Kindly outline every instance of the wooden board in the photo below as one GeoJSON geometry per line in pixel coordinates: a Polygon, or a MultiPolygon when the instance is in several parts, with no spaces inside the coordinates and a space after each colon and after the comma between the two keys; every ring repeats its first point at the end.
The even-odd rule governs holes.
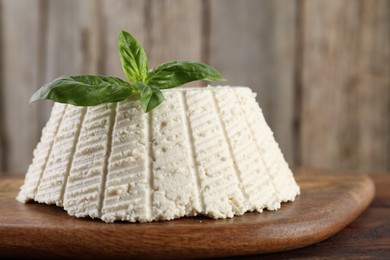
{"type": "Polygon", "coordinates": [[[374,186],[369,176],[334,174],[325,171],[314,174],[303,173],[296,176],[303,193],[292,203],[285,203],[278,212],[251,213],[225,220],[214,220],[203,218],[187,218],[166,222],[157,222],[145,224],[118,223],[108,224],[87,218],[79,219],[69,216],[60,208],[36,203],[22,204],[13,199],[22,183],[22,179],[0,179],[0,256],[32,256],[43,258],[63,258],[68,257],[84,259],[93,258],[148,257],[168,257],[177,258],[231,256],[274,252],[303,247],[321,241],[338,232],[352,222],[372,201],[374,194],[374,186]]]}

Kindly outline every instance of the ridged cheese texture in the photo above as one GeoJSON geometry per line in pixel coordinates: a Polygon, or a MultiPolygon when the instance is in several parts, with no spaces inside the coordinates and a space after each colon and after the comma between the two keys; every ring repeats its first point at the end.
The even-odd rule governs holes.
{"type": "Polygon", "coordinates": [[[71,216],[99,218],[106,222],[113,222],[117,220],[133,222],[147,222],[159,220],[170,220],[186,216],[204,215],[213,218],[229,218],[249,211],[278,210],[282,202],[293,201],[300,190],[266,121],[251,89],[246,87],[208,87],[204,88],[184,88],[164,90],[165,101],[152,112],[143,113],[139,100],[130,98],[122,102],[89,107],[79,107],[56,103],[41,138],[34,152],[34,157],[26,175],[25,181],[17,198],[21,202],[34,201],[62,206],[71,216]]]}

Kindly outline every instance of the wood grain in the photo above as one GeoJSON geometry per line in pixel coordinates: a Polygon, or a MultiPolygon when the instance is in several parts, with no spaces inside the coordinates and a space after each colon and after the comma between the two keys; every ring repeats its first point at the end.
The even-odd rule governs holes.
{"type": "MultiPolygon", "coordinates": [[[[2,138],[2,130],[0,130],[0,171],[3,171],[4,167],[3,169],[3,151],[2,140],[1,136],[2,138]]],[[[2,125],[1,123],[0,126],[2,125]]]]}
{"type": "Polygon", "coordinates": [[[390,194],[389,190],[390,184],[390,177],[388,178],[384,178],[383,175],[385,174],[376,174],[378,175],[373,175],[372,178],[374,181],[376,185],[376,193],[375,198],[371,206],[371,207],[380,208],[388,208],[390,211],[390,194]]]}
{"type": "MultiPolygon", "coordinates": [[[[350,225],[342,231],[326,240],[311,246],[291,251],[286,252],[262,255],[260,259],[347,259],[387,259],[390,253],[390,231],[389,227],[390,213],[390,209],[382,208],[374,208],[366,211],[350,225]]],[[[245,259],[258,259],[258,257],[249,257],[245,259]]]]}
{"type": "MultiPolygon", "coordinates": [[[[41,84],[49,82],[62,75],[77,75],[89,73],[83,69],[85,62],[92,63],[86,60],[85,55],[87,53],[83,47],[83,36],[82,31],[83,29],[86,10],[86,5],[91,1],[84,1],[81,5],[78,0],[72,0],[70,1],[49,1],[45,2],[45,6],[44,39],[44,46],[45,50],[42,54],[44,60],[41,66],[43,73],[41,80],[41,84]]],[[[53,102],[49,101],[37,102],[34,106],[39,106],[40,116],[40,125],[44,126],[49,118],[53,102]]]]}
{"type": "Polygon", "coordinates": [[[208,62],[218,68],[224,77],[228,79],[227,85],[241,85],[250,86],[258,95],[257,99],[260,103],[267,121],[274,133],[288,162],[292,163],[294,155],[293,139],[294,85],[294,74],[296,39],[296,3],[292,1],[264,1],[250,0],[246,1],[224,0],[211,0],[210,5],[210,46],[208,62]]]}
{"type": "Polygon", "coordinates": [[[131,32],[144,47],[147,54],[150,67],[153,67],[163,62],[175,59],[201,60],[201,1],[165,1],[105,1],[101,2],[101,7],[100,25],[97,29],[99,34],[104,35],[104,38],[96,39],[101,41],[101,55],[105,57],[101,67],[102,74],[104,73],[124,78],[117,54],[117,38],[120,30],[125,30],[131,32]]]}
{"type": "Polygon", "coordinates": [[[3,126],[1,124],[5,164],[5,168],[14,170],[20,172],[25,172],[32,158],[32,152],[40,136],[41,130],[41,126],[39,123],[39,110],[37,106],[33,106],[29,107],[29,99],[31,95],[40,85],[39,79],[41,71],[40,64],[40,55],[41,51],[40,46],[42,42],[41,35],[42,31],[41,24],[41,16],[42,7],[38,1],[3,1],[1,3],[2,33],[1,37],[2,41],[2,80],[2,95],[3,95],[1,107],[5,109],[1,113],[3,126]],[[28,16],[24,11],[29,10],[28,16]]]}
{"type": "MultiPolygon", "coordinates": [[[[200,62],[202,58],[202,1],[198,1],[186,0],[182,1],[168,0],[152,0],[147,11],[147,23],[148,35],[146,41],[146,45],[148,49],[150,65],[153,67],[165,62],[172,60],[191,60],[200,62]]],[[[199,86],[200,82],[196,82],[189,84],[192,86],[199,86]]]]}
{"type": "Polygon", "coordinates": [[[305,174],[297,175],[297,179],[302,189],[302,194],[295,202],[284,204],[278,212],[248,213],[243,216],[225,220],[212,220],[204,218],[185,218],[173,221],[142,224],[119,223],[109,224],[89,219],[78,219],[69,216],[61,208],[36,203],[24,204],[18,202],[14,199],[22,180],[0,179],[0,233],[0,255],[9,256],[25,256],[29,253],[41,258],[60,257],[75,257],[82,259],[97,257],[109,258],[132,257],[169,257],[173,258],[182,257],[188,258],[244,255],[280,251],[306,246],[323,240],[341,230],[354,220],[370,203],[374,194],[373,182],[365,175],[356,176],[345,174],[334,174],[327,172],[316,174],[305,174]]]}
{"type": "MultiPolygon", "coordinates": [[[[4,162],[4,140],[3,129],[5,124],[3,115],[4,107],[3,108],[4,100],[3,102],[4,96],[1,81],[0,82],[0,172],[4,172],[5,171],[4,162]]],[[[2,25],[3,21],[4,20],[0,19],[0,79],[4,78],[3,77],[3,62],[1,62],[3,55],[3,48],[2,44],[3,40],[2,41],[1,35],[3,35],[2,31],[3,29],[2,25]]],[[[2,2],[0,2],[0,13],[2,13],[2,2]]]]}
{"type": "Polygon", "coordinates": [[[99,43],[99,50],[98,54],[101,55],[99,63],[101,73],[105,73],[105,74],[119,77],[125,79],[119,59],[117,48],[117,41],[120,30],[130,31],[136,39],[144,45],[148,29],[145,23],[145,12],[147,1],[128,0],[110,0],[108,1],[100,1],[98,6],[100,15],[98,18],[98,22],[94,29],[98,36],[96,39],[99,43]]]}
{"type": "Polygon", "coordinates": [[[302,79],[301,152],[302,164],[307,166],[343,168],[354,168],[362,170],[371,170],[382,171],[389,169],[390,159],[390,119],[388,115],[390,108],[390,2],[385,0],[371,1],[324,1],[305,1],[303,12],[304,19],[303,58],[302,79]]]}

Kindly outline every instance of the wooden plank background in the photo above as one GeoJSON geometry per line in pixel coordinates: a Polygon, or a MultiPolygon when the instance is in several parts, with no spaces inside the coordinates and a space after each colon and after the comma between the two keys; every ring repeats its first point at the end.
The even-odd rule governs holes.
{"type": "MultiPolygon", "coordinates": [[[[43,84],[60,75],[93,73],[123,77],[117,53],[117,37],[120,29],[131,32],[144,45],[152,66],[173,59],[185,59],[206,62],[218,68],[231,85],[247,85],[255,90],[266,117],[288,161],[292,165],[327,168],[344,168],[365,171],[390,171],[390,0],[357,1],[319,0],[308,1],[270,0],[263,1],[253,0],[240,1],[232,0],[104,0],[30,0],[0,0],[0,171],[17,172],[24,174],[32,158],[32,153],[49,114],[52,103],[47,100],[28,106],[29,97],[43,84]]],[[[190,84],[200,86],[202,82],[190,84]]]]}

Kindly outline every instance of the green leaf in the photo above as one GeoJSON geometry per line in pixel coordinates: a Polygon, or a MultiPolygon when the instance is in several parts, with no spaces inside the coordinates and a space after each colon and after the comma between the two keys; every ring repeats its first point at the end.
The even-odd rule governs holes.
{"type": "Polygon", "coordinates": [[[103,76],[86,75],[76,76],[62,76],[47,84],[46,84],[31,97],[30,103],[40,99],[48,99],[58,102],[81,106],[92,106],[104,103],[116,102],[124,100],[132,94],[141,99],[141,105],[144,111],[148,112],[154,109],[164,101],[164,97],[160,89],[174,88],[195,80],[222,81],[226,81],[215,68],[206,64],[187,61],[172,61],[161,65],[149,71],[147,57],[142,46],[132,35],[122,30],[119,35],[118,44],[118,50],[123,71],[131,82],[126,82],[118,78],[103,76]]]}
{"type": "Polygon", "coordinates": [[[158,66],[149,72],[146,81],[149,84],[159,87],[160,89],[164,89],[177,87],[186,83],[197,80],[220,81],[226,81],[215,68],[206,64],[187,61],[172,61],[158,66]]]}
{"type": "Polygon", "coordinates": [[[143,48],[139,42],[130,34],[124,31],[121,31],[119,37],[118,46],[118,50],[123,71],[129,80],[133,82],[141,81],[145,81],[148,71],[148,64],[147,57],[143,48]]]}
{"type": "Polygon", "coordinates": [[[66,103],[78,106],[92,106],[104,103],[116,102],[124,100],[133,92],[132,86],[128,83],[118,78],[102,76],[86,75],[80,76],[62,76],[47,84],[40,88],[30,99],[30,103],[40,99],[49,99],[55,101],[55,102],[66,103]]]}
{"type": "Polygon", "coordinates": [[[148,112],[152,110],[162,103],[164,101],[164,97],[160,89],[157,88],[157,87],[140,82],[138,82],[134,85],[138,88],[141,98],[141,105],[144,111],[148,112]]]}

